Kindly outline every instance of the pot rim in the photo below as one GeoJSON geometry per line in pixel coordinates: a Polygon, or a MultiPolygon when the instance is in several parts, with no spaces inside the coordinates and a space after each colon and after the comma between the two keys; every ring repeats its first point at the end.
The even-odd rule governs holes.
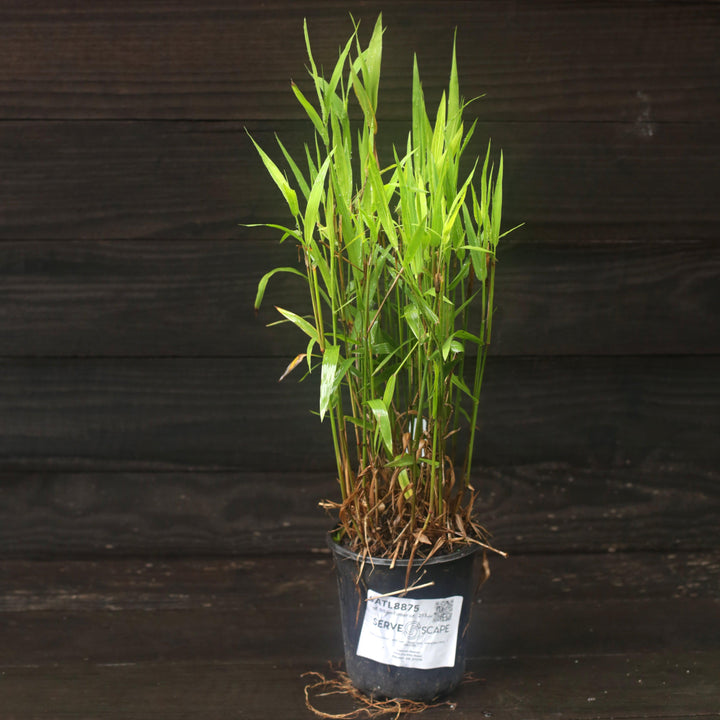
{"type": "MultiPolygon", "coordinates": [[[[472,543],[456,550],[449,554],[436,555],[428,559],[421,557],[414,558],[412,562],[414,566],[427,565],[436,565],[455,561],[475,553],[480,550],[480,546],[472,543]]],[[[327,544],[331,551],[337,556],[360,563],[363,560],[360,554],[350,550],[335,542],[332,536],[333,530],[327,533],[327,544]]],[[[388,567],[393,563],[391,558],[371,556],[365,560],[372,565],[378,565],[384,567],[388,567]]],[[[398,568],[407,568],[410,560],[406,558],[397,558],[393,567],[398,568]]]]}

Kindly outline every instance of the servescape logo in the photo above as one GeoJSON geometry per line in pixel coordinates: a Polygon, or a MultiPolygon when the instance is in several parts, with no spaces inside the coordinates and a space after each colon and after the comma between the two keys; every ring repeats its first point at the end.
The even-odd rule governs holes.
{"type": "Polygon", "coordinates": [[[391,620],[376,616],[372,617],[372,625],[382,630],[389,630],[396,634],[406,635],[410,641],[420,640],[425,637],[453,633],[450,622],[453,615],[453,602],[452,598],[436,600],[431,623],[421,623],[414,619],[399,619],[397,613],[402,618],[406,618],[409,613],[419,613],[421,605],[414,603],[388,600],[384,598],[374,598],[368,601],[373,603],[378,607],[396,614],[395,619],[391,620]]]}

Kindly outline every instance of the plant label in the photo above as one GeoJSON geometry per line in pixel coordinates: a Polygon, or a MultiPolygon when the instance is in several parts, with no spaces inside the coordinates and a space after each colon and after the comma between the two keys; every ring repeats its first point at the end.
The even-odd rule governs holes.
{"type": "Polygon", "coordinates": [[[399,667],[422,669],[431,669],[441,667],[451,667],[455,665],[458,629],[463,600],[462,596],[452,596],[444,598],[420,599],[393,596],[384,597],[369,588],[364,618],[357,649],[357,655],[379,662],[399,667]]]}

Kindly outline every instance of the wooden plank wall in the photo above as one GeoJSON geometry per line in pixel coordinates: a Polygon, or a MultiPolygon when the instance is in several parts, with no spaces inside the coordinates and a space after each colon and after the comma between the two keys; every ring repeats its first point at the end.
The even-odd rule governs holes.
{"type": "MultiPolygon", "coordinates": [[[[290,330],[265,328],[272,311],[251,312],[256,282],[265,269],[295,260],[295,252],[267,232],[240,227],[241,223],[286,220],[281,201],[244,133],[245,126],[267,147],[277,131],[289,146],[297,148],[310,131],[290,91],[289,80],[305,83],[302,20],[307,16],[318,61],[329,66],[351,28],[347,3],[313,0],[110,1],[2,0],[0,9],[0,553],[18,557],[105,555],[257,553],[318,548],[328,521],[316,507],[317,498],[334,492],[328,433],[308,412],[315,404],[314,383],[276,382],[301,341],[290,330]]],[[[351,7],[366,32],[382,8],[386,26],[380,121],[390,140],[404,136],[408,126],[412,53],[417,51],[427,97],[437,102],[447,74],[454,27],[464,97],[486,96],[470,108],[480,119],[474,151],[482,154],[486,136],[505,151],[506,224],[527,223],[500,250],[497,336],[487,374],[480,452],[484,518],[501,546],[513,552],[705,549],[720,545],[720,292],[720,5],[716,2],[581,1],[367,0],[351,7]]],[[[278,281],[270,291],[273,303],[303,302],[291,281],[278,281]]]]}

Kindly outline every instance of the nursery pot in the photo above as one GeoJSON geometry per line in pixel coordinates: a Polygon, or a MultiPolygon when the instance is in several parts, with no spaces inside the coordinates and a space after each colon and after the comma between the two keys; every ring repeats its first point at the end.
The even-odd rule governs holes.
{"type": "Polygon", "coordinates": [[[447,555],[435,556],[423,564],[422,557],[413,560],[408,586],[411,590],[404,594],[408,560],[398,560],[391,569],[391,559],[379,558],[366,559],[338,544],[329,536],[328,543],[334,555],[337,574],[347,674],[355,687],[373,698],[404,698],[427,702],[452,691],[462,680],[465,670],[465,656],[470,616],[478,579],[475,569],[477,546],[468,546],[447,555]]]}

